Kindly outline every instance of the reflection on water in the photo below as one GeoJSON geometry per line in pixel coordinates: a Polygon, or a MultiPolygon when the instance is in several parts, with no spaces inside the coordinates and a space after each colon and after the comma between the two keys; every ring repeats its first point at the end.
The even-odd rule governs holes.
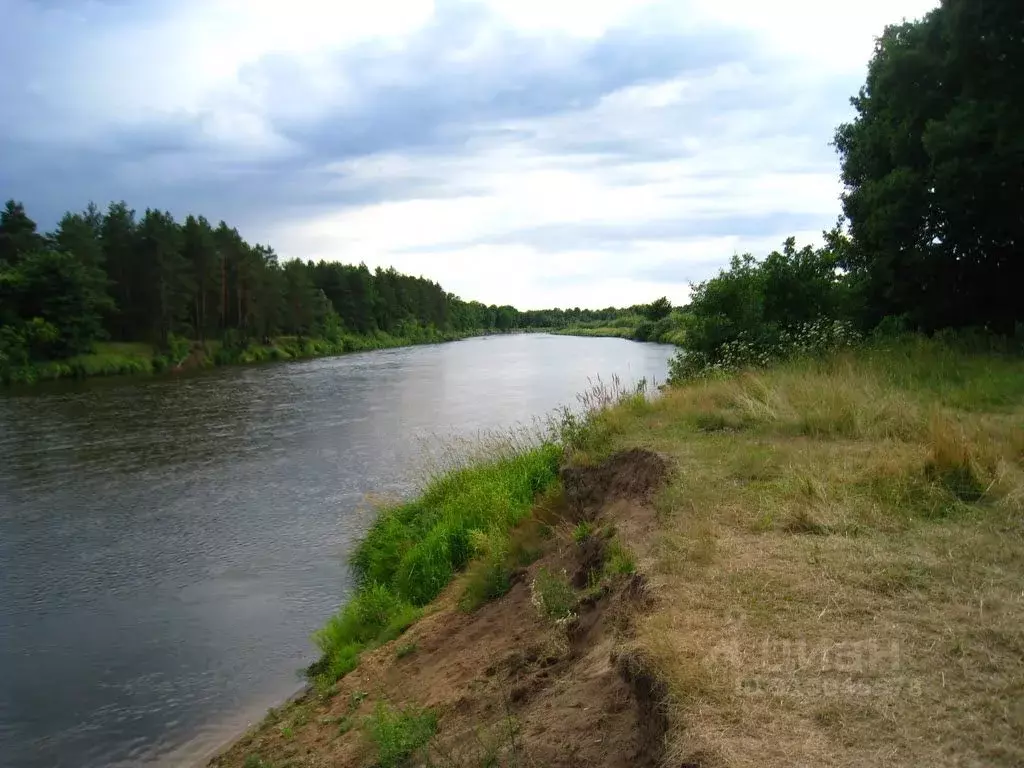
{"type": "Polygon", "coordinates": [[[409,493],[417,475],[418,435],[461,434],[526,422],[572,400],[592,376],[664,379],[671,348],[620,341],[524,334],[254,368],[228,368],[185,378],[83,382],[0,396],[0,764],[13,767],[138,765],[181,754],[182,745],[202,751],[300,685],[298,670],[314,658],[308,635],[340,604],[349,585],[342,561],[350,543],[370,522],[363,499],[368,492],[409,493]]]}

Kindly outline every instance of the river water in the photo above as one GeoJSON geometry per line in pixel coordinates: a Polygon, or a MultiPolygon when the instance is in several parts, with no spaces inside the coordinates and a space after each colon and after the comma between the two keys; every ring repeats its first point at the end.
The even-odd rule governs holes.
{"type": "Polygon", "coordinates": [[[366,494],[409,495],[423,476],[423,449],[454,436],[529,422],[571,402],[593,376],[664,381],[672,347],[625,341],[530,334],[495,337],[270,366],[225,368],[186,377],[71,383],[24,392],[0,392],[0,764],[8,768],[179,765],[195,761],[301,686],[300,669],[316,657],[309,635],[340,605],[350,586],[343,557],[371,520],[366,494]]]}

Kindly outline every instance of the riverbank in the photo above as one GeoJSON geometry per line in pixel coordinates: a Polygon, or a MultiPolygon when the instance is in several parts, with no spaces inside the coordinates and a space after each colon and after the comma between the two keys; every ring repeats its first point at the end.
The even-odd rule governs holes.
{"type": "Polygon", "coordinates": [[[349,353],[447,342],[502,333],[495,330],[464,332],[443,332],[430,329],[417,336],[396,336],[380,332],[370,335],[344,335],[334,342],[326,339],[286,336],[276,337],[268,344],[252,344],[227,349],[219,340],[202,342],[179,340],[171,352],[159,352],[152,344],[129,342],[102,342],[95,345],[94,352],[61,360],[37,362],[0,371],[0,385],[29,385],[46,381],[116,376],[146,376],[230,365],[248,365],[267,362],[308,359],[343,355],[349,353]]]}
{"type": "Polygon", "coordinates": [[[551,330],[554,334],[585,337],[599,337],[622,338],[636,341],[672,344],[678,346],[683,344],[685,336],[683,315],[679,312],[673,313],[656,321],[639,316],[621,318],[610,325],[603,325],[599,322],[579,323],[551,330]]]}
{"type": "Polygon", "coordinates": [[[588,420],[564,416],[558,427],[560,470],[531,473],[536,456],[514,472],[507,456],[480,468],[496,495],[478,496],[505,513],[462,525],[458,497],[483,493],[462,474],[439,480],[420,501],[384,512],[355,556],[356,569],[412,603],[410,610],[363,597],[331,621],[327,635],[366,640],[354,654],[320,636],[326,660],[314,670],[317,685],[303,698],[277,710],[211,763],[215,766],[403,765],[411,757],[433,765],[850,765],[1021,764],[1024,758],[1020,681],[1024,672],[1024,528],[1024,362],[1015,357],[958,353],[928,341],[912,341],[669,388],[659,398],[597,396],[588,420]],[[518,499],[532,483],[538,499],[529,509],[501,498],[518,499]]]}

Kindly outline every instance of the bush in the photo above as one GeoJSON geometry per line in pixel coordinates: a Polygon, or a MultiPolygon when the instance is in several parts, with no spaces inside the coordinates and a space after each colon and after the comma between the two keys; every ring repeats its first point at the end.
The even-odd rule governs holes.
{"type": "Polygon", "coordinates": [[[744,332],[718,346],[710,352],[686,349],[669,362],[669,383],[676,383],[707,376],[761,367],[796,357],[828,354],[858,344],[862,338],[849,322],[838,320],[821,320],[753,336],[744,332]]]}
{"type": "Polygon", "coordinates": [[[759,262],[750,254],[734,257],[728,270],[694,287],[691,304],[682,316],[684,352],[672,362],[669,381],[676,382],[712,373],[761,366],[796,355],[826,352],[856,342],[860,336],[848,318],[855,315],[852,286],[836,269],[838,254],[847,242],[838,227],[826,235],[827,247],[797,249],[794,238],[787,239],[781,252],[775,251],[759,262]]]}

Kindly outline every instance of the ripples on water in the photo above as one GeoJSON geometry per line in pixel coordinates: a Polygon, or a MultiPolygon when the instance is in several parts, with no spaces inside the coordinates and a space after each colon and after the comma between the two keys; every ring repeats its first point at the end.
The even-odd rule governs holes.
{"type": "Polygon", "coordinates": [[[592,376],[664,379],[671,348],[617,340],[521,335],[261,367],[220,369],[195,376],[147,380],[89,381],[0,396],[0,765],[22,768],[178,762],[207,750],[300,685],[298,670],[314,658],[308,635],[338,606],[349,586],[342,560],[349,544],[371,521],[364,500],[366,493],[407,494],[416,486],[420,435],[465,435],[527,422],[574,398],[592,376]]]}

